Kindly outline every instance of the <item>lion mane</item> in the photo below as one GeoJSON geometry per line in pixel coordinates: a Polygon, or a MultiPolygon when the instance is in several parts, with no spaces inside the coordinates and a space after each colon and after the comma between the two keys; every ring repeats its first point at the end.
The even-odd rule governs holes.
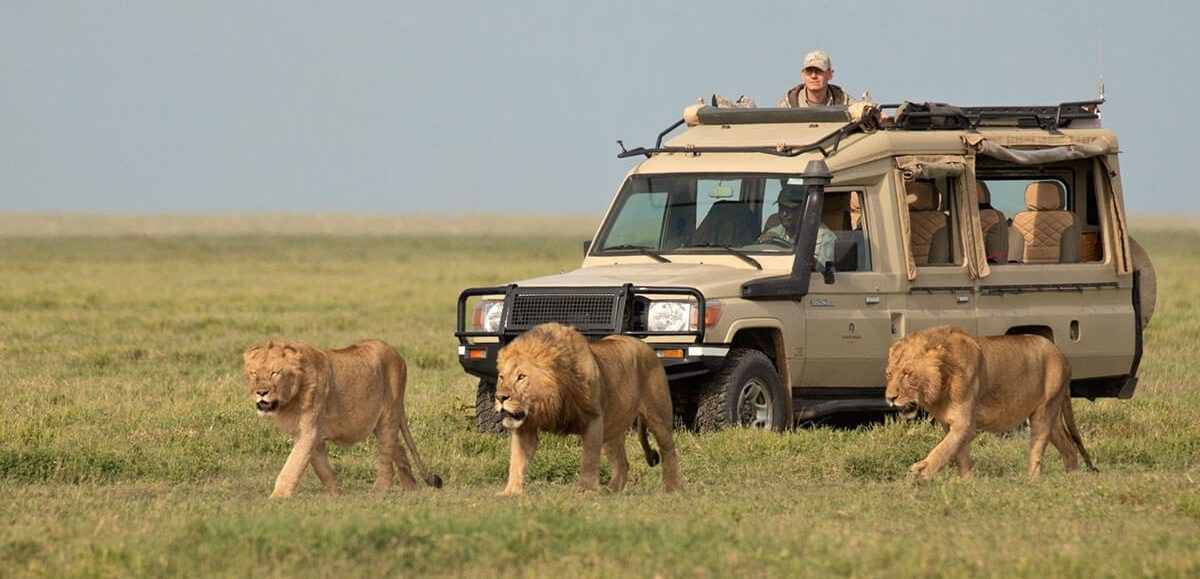
{"type": "Polygon", "coordinates": [[[294,439],[294,445],[276,480],[272,498],[288,498],[296,492],[303,472],[310,463],[328,494],[336,493],[337,488],[326,450],[326,440],[344,446],[354,445],[374,432],[379,444],[380,458],[372,492],[382,493],[390,488],[394,475],[393,466],[400,472],[400,485],[408,491],[418,488],[399,438],[401,433],[427,483],[436,488],[442,485],[440,477],[427,473],[410,433],[404,407],[407,368],[403,358],[388,344],[379,340],[364,340],[338,350],[322,350],[300,341],[277,339],[266,342],[265,347],[252,347],[244,352],[244,379],[259,416],[273,418],[282,432],[294,439]]]}
{"type": "Polygon", "coordinates": [[[623,435],[638,420],[639,438],[649,465],[663,464],[663,489],[669,492],[683,489],[671,432],[673,415],[666,375],[653,350],[641,340],[627,336],[609,336],[592,343],[572,328],[555,322],[534,327],[501,349],[497,362],[498,371],[495,405],[503,426],[510,432],[511,452],[508,482],[501,494],[521,494],[526,470],[536,451],[539,431],[581,436],[583,449],[580,470],[580,486],[591,492],[599,488],[599,456],[602,448],[612,467],[609,490],[621,492],[627,479],[628,466],[623,435]],[[647,433],[654,435],[662,455],[651,447],[647,433]]]}
{"type": "Polygon", "coordinates": [[[933,477],[952,457],[956,462],[959,474],[967,477],[973,469],[968,447],[980,430],[997,433],[1010,431],[1028,420],[1030,425],[1029,476],[1038,476],[1042,470],[1042,458],[1047,444],[1053,444],[1062,456],[1066,472],[1078,467],[1076,449],[1082,456],[1090,471],[1096,471],[1075,424],[1069,391],[1071,368],[1068,360],[1052,341],[1037,335],[975,337],[951,326],[943,325],[916,332],[893,344],[890,349],[886,377],[885,400],[905,418],[914,418],[921,407],[946,429],[946,436],[924,459],[910,466],[909,477],[933,477]]]}

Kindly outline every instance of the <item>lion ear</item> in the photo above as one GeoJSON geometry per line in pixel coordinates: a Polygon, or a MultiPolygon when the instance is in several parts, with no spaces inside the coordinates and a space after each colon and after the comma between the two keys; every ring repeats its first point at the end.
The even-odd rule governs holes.
{"type": "Polygon", "coordinates": [[[283,347],[283,351],[285,356],[290,359],[299,360],[303,360],[304,357],[301,351],[290,344],[285,344],[283,347]]]}
{"type": "Polygon", "coordinates": [[[257,346],[252,346],[246,349],[243,354],[244,361],[248,361],[261,349],[257,346]]]}

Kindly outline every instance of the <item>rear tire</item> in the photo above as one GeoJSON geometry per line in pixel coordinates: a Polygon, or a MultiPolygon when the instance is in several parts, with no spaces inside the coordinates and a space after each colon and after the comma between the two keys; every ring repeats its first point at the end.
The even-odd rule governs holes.
{"type": "Polygon", "coordinates": [[[495,384],[481,378],[477,388],[477,397],[475,411],[475,424],[477,432],[492,434],[502,434],[506,431],[501,423],[501,418],[495,409],[495,384]]]}
{"type": "Polygon", "coordinates": [[[735,348],[727,355],[724,365],[702,391],[698,402],[695,423],[698,430],[712,431],[735,426],[780,431],[790,426],[791,411],[787,406],[787,399],[776,370],[770,359],[760,351],[746,348],[735,348]]]}

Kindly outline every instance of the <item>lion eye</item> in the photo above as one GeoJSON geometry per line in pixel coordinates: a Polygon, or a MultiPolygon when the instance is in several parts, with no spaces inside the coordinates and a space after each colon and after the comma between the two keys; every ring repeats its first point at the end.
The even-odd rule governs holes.
{"type": "Polygon", "coordinates": [[[518,374],[517,380],[518,382],[523,381],[525,380],[527,376],[524,374],[518,374]]]}
{"type": "Polygon", "coordinates": [[[272,371],[270,375],[272,378],[277,377],[281,374],[280,373],[279,371],[272,371]]]}

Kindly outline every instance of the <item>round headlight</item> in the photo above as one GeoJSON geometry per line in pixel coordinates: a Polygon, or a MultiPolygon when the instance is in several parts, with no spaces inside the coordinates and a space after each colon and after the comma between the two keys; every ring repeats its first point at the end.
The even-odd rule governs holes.
{"type": "Polygon", "coordinates": [[[482,332],[497,332],[500,328],[502,318],[504,302],[495,300],[485,300],[480,303],[480,319],[482,332]]]}
{"type": "Polygon", "coordinates": [[[647,330],[657,332],[686,331],[690,329],[692,316],[692,304],[687,302],[667,301],[656,301],[649,304],[648,311],[647,330]]]}

